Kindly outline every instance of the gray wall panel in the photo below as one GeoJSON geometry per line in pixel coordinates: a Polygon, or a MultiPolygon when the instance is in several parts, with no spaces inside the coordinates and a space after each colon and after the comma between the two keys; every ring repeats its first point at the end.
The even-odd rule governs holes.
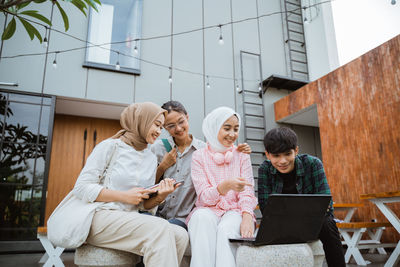
{"type": "MultiPolygon", "coordinates": [[[[166,99],[170,99],[170,86],[168,81],[169,71],[167,68],[161,67],[151,64],[145,62],[141,62],[141,74],[136,79],[135,102],[152,101],[158,104],[164,103],[166,99]]],[[[142,33],[142,37],[150,37],[171,34],[171,1],[157,0],[151,1],[143,1],[142,33]]],[[[164,38],[144,41],[143,40],[141,45],[142,49],[141,58],[145,60],[161,64],[166,66],[170,66],[171,47],[171,37],[164,38]]]]}
{"type": "Polygon", "coordinates": [[[127,74],[118,74],[118,79],[115,78],[115,74],[113,72],[93,69],[90,69],[88,74],[87,97],[89,99],[101,101],[129,104],[133,103],[134,76],[127,74]]]}
{"type": "MultiPolygon", "coordinates": [[[[6,59],[2,58],[0,62],[0,82],[16,82],[20,85],[17,87],[12,87],[13,90],[18,90],[32,92],[41,92],[42,85],[45,55],[40,55],[36,56],[30,56],[6,59]]],[[[22,54],[39,53],[46,53],[46,48],[35,38],[32,42],[30,39],[26,31],[18,19],[17,19],[17,28],[15,34],[11,39],[4,41],[3,46],[2,57],[7,56],[13,56],[22,54]]],[[[49,17],[51,12],[51,3],[38,5],[40,13],[49,17]]],[[[45,32],[45,27],[36,27],[43,36],[45,32]]],[[[4,24],[2,22],[1,27],[1,35],[3,32],[3,28],[4,24]]],[[[8,16],[8,21],[11,21],[11,16],[8,16]]],[[[4,17],[3,12],[0,16],[4,17]]]]}
{"type": "MultiPolygon", "coordinates": [[[[71,97],[85,98],[86,92],[87,69],[83,68],[82,65],[85,59],[85,49],[82,49],[69,52],[61,53],[57,54],[57,69],[53,68],[52,64],[55,58],[55,54],[49,54],[47,62],[45,85],[45,93],[71,97]]],[[[69,16],[70,28],[67,33],[80,39],[85,41],[87,36],[87,29],[88,19],[75,7],[64,2],[60,3],[69,16]]],[[[49,52],[74,48],[85,47],[86,43],[54,31],[51,32],[49,47],[49,52]]],[[[63,31],[64,25],[62,19],[54,19],[53,28],[63,31]]],[[[54,18],[58,18],[60,16],[57,7],[54,10],[54,18]]]]}

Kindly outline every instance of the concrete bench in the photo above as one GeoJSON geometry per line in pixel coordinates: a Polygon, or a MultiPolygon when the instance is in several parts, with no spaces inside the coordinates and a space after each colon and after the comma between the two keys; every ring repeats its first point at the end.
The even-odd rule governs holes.
{"type": "Polygon", "coordinates": [[[237,249],[236,258],[236,267],[246,267],[250,266],[255,267],[308,267],[312,266],[317,267],[321,267],[324,259],[324,253],[321,241],[316,241],[311,243],[295,244],[276,245],[256,246],[242,245],[237,249]]]}
{"type": "Polygon", "coordinates": [[[75,250],[74,263],[80,267],[102,266],[125,267],[132,267],[136,265],[140,260],[140,256],[135,254],[123,251],[113,249],[97,247],[91,245],[85,244],[75,250]]]}
{"type": "Polygon", "coordinates": [[[388,222],[344,222],[342,223],[336,223],[339,231],[344,240],[343,244],[347,245],[347,250],[345,254],[345,261],[347,264],[350,260],[351,256],[353,256],[357,264],[364,266],[371,262],[365,261],[361,254],[359,250],[362,249],[378,249],[379,254],[386,254],[385,247],[394,247],[397,245],[394,243],[381,243],[380,239],[382,235],[382,231],[387,227],[393,226],[388,222]],[[361,240],[362,236],[367,230],[370,237],[370,239],[365,240],[361,240]],[[351,231],[353,233],[351,237],[350,235],[351,231]]]}

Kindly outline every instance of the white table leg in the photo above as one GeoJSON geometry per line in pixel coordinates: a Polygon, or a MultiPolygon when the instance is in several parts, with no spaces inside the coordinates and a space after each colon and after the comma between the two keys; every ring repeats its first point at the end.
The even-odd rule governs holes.
{"type": "MultiPolygon", "coordinates": [[[[388,207],[385,205],[384,201],[388,203],[392,202],[396,202],[393,200],[388,200],[372,199],[370,200],[376,204],[376,205],[392,225],[400,234],[400,220],[392,210],[388,207]]],[[[399,261],[400,251],[400,242],[399,242],[391,255],[385,264],[384,267],[390,267],[395,266],[395,264],[399,261]]]]}
{"type": "Polygon", "coordinates": [[[400,241],[399,241],[391,255],[385,264],[384,267],[391,267],[396,266],[397,262],[399,261],[400,251],[400,241]]]}
{"type": "Polygon", "coordinates": [[[65,267],[60,257],[62,253],[64,250],[64,248],[58,247],[54,248],[54,247],[45,235],[38,234],[38,238],[40,241],[46,252],[45,256],[44,254],[41,259],[41,260],[45,258],[46,254],[48,258],[43,267],[50,267],[54,265],[56,267],[65,267]]]}
{"type": "Polygon", "coordinates": [[[45,252],[39,261],[39,263],[43,263],[43,264],[47,261],[49,257],[47,253],[48,252],[45,252]]]}
{"type": "Polygon", "coordinates": [[[397,231],[398,232],[400,233],[400,220],[393,211],[386,206],[386,204],[380,201],[377,201],[375,200],[373,201],[380,210],[384,215],[397,231]]]}
{"type": "Polygon", "coordinates": [[[346,222],[350,222],[353,215],[356,209],[357,208],[350,208],[347,213],[343,221],[346,222]]]}

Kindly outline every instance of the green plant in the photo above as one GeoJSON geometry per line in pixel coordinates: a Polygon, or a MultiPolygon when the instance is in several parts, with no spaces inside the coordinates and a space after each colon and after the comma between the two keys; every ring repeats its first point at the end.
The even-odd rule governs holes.
{"type": "Polygon", "coordinates": [[[12,17],[8,23],[2,35],[2,40],[8,40],[14,35],[17,25],[17,19],[22,24],[30,38],[32,41],[35,37],[42,43],[43,41],[42,36],[34,24],[32,24],[32,19],[36,19],[42,23],[45,23],[48,27],[52,26],[51,21],[45,16],[40,13],[35,6],[30,5],[31,3],[36,4],[42,4],[50,2],[56,6],[63,20],[65,32],[69,30],[69,19],[67,14],[60,4],[60,1],[66,2],[72,4],[82,12],[86,17],[89,7],[91,7],[98,12],[97,5],[101,5],[99,0],[25,0],[0,0],[0,10],[5,15],[11,15],[12,17]],[[27,9],[28,5],[32,8],[27,9]]]}

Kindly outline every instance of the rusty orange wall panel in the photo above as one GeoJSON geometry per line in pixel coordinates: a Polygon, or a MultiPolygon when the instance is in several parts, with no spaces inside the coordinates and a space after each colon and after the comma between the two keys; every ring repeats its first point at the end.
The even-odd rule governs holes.
{"type": "MultiPolygon", "coordinates": [[[[360,202],[359,195],[361,194],[400,190],[400,35],[323,77],[303,87],[275,103],[275,119],[280,120],[301,110],[313,104],[317,104],[318,115],[322,153],[324,165],[335,202],[360,202]]],[[[354,220],[367,221],[375,218],[382,222],[386,220],[377,208],[367,201],[362,201],[367,205],[358,210],[355,215],[354,220]]],[[[398,241],[400,237],[394,229],[385,232],[384,240],[398,241]]],[[[395,213],[400,217],[400,204],[392,204],[395,213]]]]}

